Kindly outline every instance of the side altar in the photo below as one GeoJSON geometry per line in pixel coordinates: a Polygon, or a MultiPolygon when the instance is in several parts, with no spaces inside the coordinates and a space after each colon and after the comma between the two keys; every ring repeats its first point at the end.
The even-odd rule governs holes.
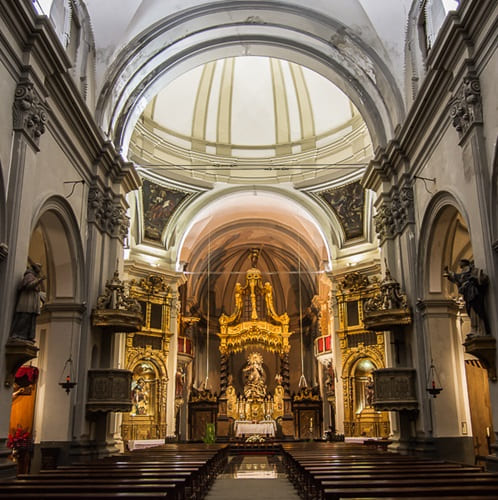
{"type": "MultiPolygon", "coordinates": [[[[222,314],[219,319],[220,387],[216,419],[216,435],[218,439],[224,440],[254,433],[259,429],[263,435],[292,439],[294,435],[294,418],[292,410],[292,401],[289,390],[289,358],[290,344],[289,317],[287,313],[277,314],[274,306],[272,285],[268,282],[263,283],[261,270],[257,267],[259,250],[251,249],[251,267],[246,273],[245,286],[237,282],[234,289],[235,310],[229,315],[222,314]],[[241,364],[245,358],[245,364],[241,364]]],[[[195,435],[195,429],[191,429],[191,435],[195,435]]]]}

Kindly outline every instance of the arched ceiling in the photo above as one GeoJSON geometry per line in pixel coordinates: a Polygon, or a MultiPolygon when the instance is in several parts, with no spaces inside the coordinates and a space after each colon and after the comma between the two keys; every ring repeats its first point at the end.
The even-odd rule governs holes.
{"type": "MultiPolygon", "coordinates": [[[[371,229],[372,198],[360,186],[363,169],[377,146],[386,144],[405,116],[404,86],[405,30],[413,0],[374,2],[367,0],[284,0],[277,2],[269,0],[78,0],[86,4],[95,43],[96,95],[95,119],[100,127],[130,161],[135,162],[144,181],[141,191],[130,196],[132,223],[131,253],[152,255],[171,266],[187,262],[193,288],[199,292],[207,285],[195,276],[205,276],[207,263],[228,279],[242,270],[249,247],[262,247],[262,261],[267,272],[280,268],[284,276],[293,276],[297,259],[304,268],[307,294],[316,292],[316,278],[338,254],[376,248],[371,229]]],[[[68,20],[62,13],[70,7],[66,0],[54,0],[53,19],[68,20]]],[[[287,278],[279,278],[282,292],[296,283],[287,278]]],[[[67,36],[67,26],[60,25],[57,34],[67,36]]]]}

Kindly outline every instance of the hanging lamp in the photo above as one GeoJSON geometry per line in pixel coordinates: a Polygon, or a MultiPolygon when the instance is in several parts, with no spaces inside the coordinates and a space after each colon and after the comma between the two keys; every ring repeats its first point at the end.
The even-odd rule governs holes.
{"type": "Polygon", "coordinates": [[[438,397],[437,396],[443,389],[440,384],[439,377],[432,359],[431,358],[431,363],[428,374],[426,384],[426,391],[434,398],[438,397]]]}

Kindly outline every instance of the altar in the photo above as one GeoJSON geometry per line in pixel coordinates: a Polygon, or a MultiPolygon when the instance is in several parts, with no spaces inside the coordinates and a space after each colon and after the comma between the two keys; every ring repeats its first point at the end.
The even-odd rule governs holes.
{"type": "Polygon", "coordinates": [[[236,437],[240,437],[246,435],[255,435],[255,434],[263,436],[275,437],[276,429],[276,422],[273,420],[262,421],[257,423],[249,421],[244,421],[238,420],[234,422],[234,433],[236,437]]]}

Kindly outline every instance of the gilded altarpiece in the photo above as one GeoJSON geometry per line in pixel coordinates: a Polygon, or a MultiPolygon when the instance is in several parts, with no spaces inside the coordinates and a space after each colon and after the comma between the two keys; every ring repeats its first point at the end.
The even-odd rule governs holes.
{"type": "Polygon", "coordinates": [[[373,371],[385,367],[385,355],[384,332],[367,330],[364,323],[364,305],[367,300],[375,296],[379,291],[379,281],[357,272],[346,274],[338,283],[336,296],[339,325],[337,331],[341,347],[344,416],[344,436],[387,437],[389,433],[389,421],[387,412],[379,412],[374,409],[373,376],[373,371]]]}
{"type": "Polygon", "coordinates": [[[156,439],[165,438],[167,432],[166,423],[167,385],[168,381],[167,362],[171,332],[171,307],[173,298],[171,290],[164,277],[157,275],[150,275],[145,278],[130,281],[130,296],[138,300],[142,309],[144,320],[142,330],[127,334],[125,356],[127,369],[133,372],[131,385],[132,403],[132,409],[130,413],[123,414],[122,437],[125,442],[129,440],[156,439]]]}

